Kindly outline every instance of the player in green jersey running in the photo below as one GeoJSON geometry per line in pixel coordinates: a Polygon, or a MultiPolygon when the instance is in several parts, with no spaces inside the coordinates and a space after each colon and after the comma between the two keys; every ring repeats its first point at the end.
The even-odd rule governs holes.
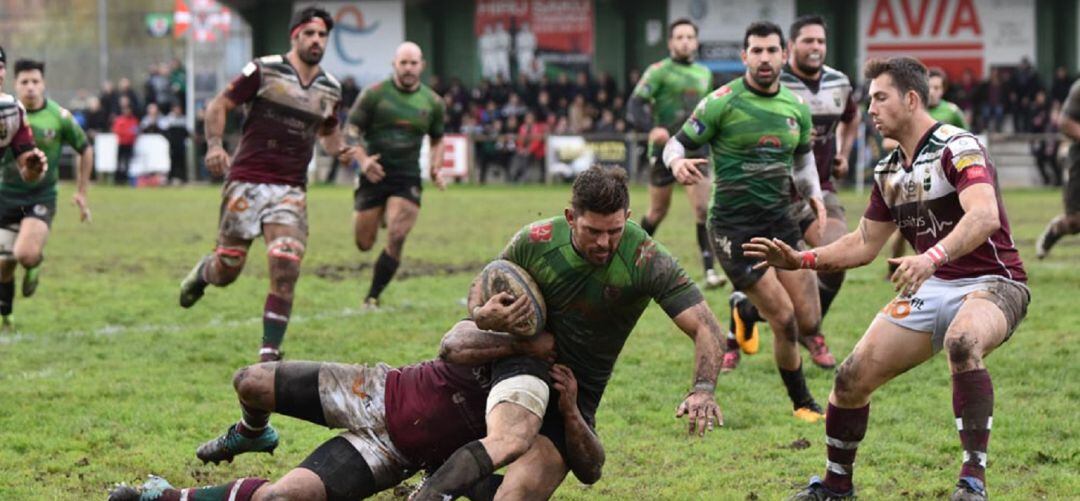
{"type": "Polygon", "coordinates": [[[429,160],[431,180],[441,191],[446,186],[440,173],[443,155],[443,121],[445,106],[441,98],[419,80],[425,64],[420,47],[411,42],[404,42],[396,50],[393,63],[394,76],[364,90],[348,115],[349,133],[354,140],[363,135],[363,144],[355,149],[355,157],[360,166],[354,209],[354,240],[360,251],[366,252],[374,246],[379,226],[386,222],[388,243],[375,262],[371,286],[363,302],[367,308],[377,308],[380,295],[393,277],[401,261],[404,241],[418,219],[422,191],[419,160],[422,141],[425,135],[430,137],[429,160]]]}
{"type": "Polygon", "coordinates": [[[771,22],[753,22],[746,30],[742,55],[747,74],[717,89],[701,102],[676,137],[665,146],[664,160],[682,184],[696,183],[703,177],[697,167],[710,161],[686,157],[686,152],[709,144],[715,181],[708,228],[713,250],[735,288],[745,293],[774,331],[774,356],[797,418],[811,423],[823,419],[822,411],[805,384],[797,341],[801,332],[818,332],[821,316],[815,275],[807,270],[773,272],[754,268],[755,261],[743,255],[741,245],[758,235],[782,240],[798,248],[803,234],[790,214],[792,181],[800,195],[812,205],[819,221],[825,221],[826,213],[811,144],[812,122],[810,108],[778,79],[786,53],[782,30],[771,22]]]}
{"type": "MultiPolygon", "coordinates": [[[[520,265],[536,280],[547,306],[546,328],[556,336],[557,362],[570,367],[578,383],[577,405],[586,423],[594,428],[596,411],[623,346],[649,302],[654,300],[695,345],[694,383],[675,415],[689,417],[691,433],[702,434],[723,423],[719,408],[714,399],[715,383],[720,363],[722,330],[700,291],[667,250],[629,219],[629,198],[625,170],[593,166],[574,181],[571,205],[562,216],[537,221],[520,230],[499,256],[520,265]]],[[[580,458],[589,453],[565,438],[570,434],[558,414],[559,391],[546,388],[547,365],[536,358],[514,357],[498,361],[493,368],[492,386],[487,403],[487,437],[458,449],[426,482],[413,500],[444,499],[444,495],[457,495],[503,466],[510,464],[497,496],[512,499],[548,499],[568,473],[567,458],[580,458]]],[[[477,281],[471,289],[468,302],[473,318],[481,329],[518,333],[521,328],[483,307],[477,281]]]]}
{"type": "Polygon", "coordinates": [[[76,163],[77,183],[73,201],[80,211],[82,221],[89,221],[91,215],[87,200],[87,188],[93,165],[93,151],[82,128],[78,125],[71,113],[52,100],[45,97],[45,64],[39,61],[19,60],[14,65],[16,95],[27,111],[27,115],[36,143],[48,159],[49,167],[41,178],[32,182],[25,181],[20,174],[14,158],[9,153],[3,157],[0,185],[0,249],[0,313],[4,325],[10,326],[13,307],[15,270],[20,263],[25,269],[21,290],[24,297],[31,297],[36,290],[45,245],[56,209],[59,162],[64,144],[78,152],[76,163]]]}
{"type": "MultiPolygon", "coordinates": [[[[627,104],[627,120],[640,132],[648,132],[648,157],[650,165],[649,210],[641,220],[641,226],[651,236],[668,213],[675,179],[661,161],[659,154],[667,140],[678,130],[695,106],[712,88],[712,74],[708,68],[693,60],[698,49],[698,27],[687,19],[679,19],[670,24],[668,46],[670,56],[650,66],[635,87],[627,104]]],[[[704,181],[687,187],[687,192],[696,220],[697,239],[705,270],[705,288],[721,287],[726,280],[715,269],[705,226],[710,184],[704,181]]],[[[693,154],[703,158],[708,155],[707,148],[693,154]]]]}

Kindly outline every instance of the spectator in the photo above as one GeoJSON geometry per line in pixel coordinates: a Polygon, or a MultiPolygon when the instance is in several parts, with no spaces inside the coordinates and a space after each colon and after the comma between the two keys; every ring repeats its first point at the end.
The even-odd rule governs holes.
{"type": "Polygon", "coordinates": [[[174,99],[167,72],[168,71],[165,65],[151,64],[148,69],[148,76],[144,86],[144,95],[148,108],[150,103],[156,104],[159,110],[164,109],[170,109],[174,99]]]}
{"type": "MultiPolygon", "coordinates": [[[[1059,141],[1045,137],[1030,142],[1032,153],[1035,159],[1038,171],[1044,185],[1051,186],[1060,186],[1062,182],[1062,173],[1057,161],[1057,152],[1059,141]]],[[[1052,133],[1058,131],[1052,120],[1054,106],[1048,101],[1046,91],[1038,90],[1032,103],[1029,131],[1035,133],[1052,133]]]]}
{"type": "Polygon", "coordinates": [[[186,120],[181,104],[175,102],[171,108],[170,113],[161,119],[160,124],[164,135],[169,142],[170,158],[170,170],[168,176],[169,184],[183,184],[188,181],[186,157],[186,141],[190,135],[187,127],[186,120]]]}
{"type": "Polygon", "coordinates": [[[586,128],[585,119],[588,118],[585,96],[579,93],[574,99],[567,112],[569,127],[572,133],[576,134],[584,132],[586,128]]]}
{"type": "Polygon", "coordinates": [[[115,184],[122,185],[128,183],[128,173],[134,150],[134,144],[139,131],[139,120],[135,115],[131,101],[126,96],[122,96],[119,101],[120,113],[113,121],[112,132],[117,135],[118,144],[117,168],[114,179],[115,184]]]}
{"type": "Polygon", "coordinates": [[[556,82],[554,83],[550,92],[556,103],[560,103],[565,100],[565,102],[569,103],[571,98],[572,86],[566,73],[560,73],[557,78],[556,82]]]}
{"type": "Polygon", "coordinates": [[[503,117],[494,100],[488,100],[482,113],[480,122],[486,125],[502,119],[503,117]]]}
{"type": "Polygon", "coordinates": [[[491,87],[491,98],[495,101],[498,106],[502,106],[506,104],[512,91],[511,86],[504,75],[500,73],[501,74],[496,75],[491,87]]]}
{"type": "MultiPolygon", "coordinates": [[[[121,99],[125,96],[127,98],[133,114],[137,116],[141,116],[142,107],[141,106],[137,95],[131,86],[131,81],[125,77],[118,80],[117,88],[117,92],[121,99]]],[[[119,107],[120,113],[123,114],[122,106],[119,107]]]]}
{"type": "Polygon", "coordinates": [[[600,116],[600,120],[596,123],[595,132],[602,133],[612,133],[616,132],[615,116],[611,109],[603,109],[600,116]]]}
{"type": "Polygon", "coordinates": [[[147,105],[146,112],[139,125],[139,133],[143,134],[158,133],[164,132],[161,122],[162,117],[159,110],[158,104],[152,102],[147,105]]]}
{"type": "Polygon", "coordinates": [[[598,83],[597,81],[598,87],[597,91],[604,91],[610,98],[618,95],[617,83],[608,71],[603,71],[599,74],[598,83]]]}
{"type": "Polygon", "coordinates": [[[544,180],[543,163],[545,151],[545,144],[546,128],[543,123],[537,122],[535,114],[531,111],[525,114],[525,121],[519,128],[517,133],[515,153],[511,166],[512,180],[515,184],[521,181],[526,177],[533,166],[540,166],[540,180],[544,180]]]}
{"type": "Polygon", "coordinates": [[[977,117],[973,116],[972,110],[978,109],[976,100],[978,91],[978,84],[971,69],[967,68],[962,73],[959,82],[950,86],[948,95],[948,99],[964,110],[966,122],[972,125],[977,117]]]}
{"type": "Polygon", "coordinates": [[[622,96],[624,100],[628,99],[633,90],[636,86],[641,77],[641,73],[639,69],[635,68],[631,68],[627,75],[626,85],[624,88],[625,94],[622,96]]]}
{"type": "Polygon", "coordinates": [[[1007,96],[1005,87],[1001,75],[1001,71],[997,68],[992,68],[989,79],[982,86],[981,97],[980,101],[982,102],[981,120],[984,127],[994,132],[1000,132],[1002,128],[1002,123],[1004,118],[1007,96]]]}
{"type": "Polygon", "coordinates": [[[90,97],[88,100],[88,105],[85,112],[86,122],[85,130],[91,142],[99,133],[109,131],[109,116],[107,112],[101,105],[100,99],[96,97],[90,97]]]}
{"type": "Polygon", "coordinates": [[[574,83],[570,88],[567,98],[572,102],[579,95],[584,97],[586,102],[589,103],[593,102],[595,94],[592,84],[590,81],[588,73],[584,71],[579,71],[576,76],[574,83]]]}
{"type": "Polygon", "coordinates": [[[1067,68],[1063,66],[1059,66],[1055,71],[1051,89],[1051,98],[1053,103],[1059,108],[1065,100],[1068,94],[1069,89],[1073,81],[1069,76],[1067,68]]]}
{"type": "Polygon", "coordinates": [[[523,73],[520,73],[514,91],[518,94],[525,105],[531,108],[536,107],[539,90],[539,87],[537,83],[529,79],[527,75],[523,73]]]}
{"type": "Polygon", "coordinates": [[[106,80],[102,82],[102,88],[99,97],[99,101],[104,112],[109,122],[116,116],[120,114],[119,94],[115,89],[111,81],[106,80]]]}
{"type": "Polygon", "coordinates": [[[541,90],[537,96],[537,102],[535,108],[534,108],[537,114],[537,120],[546,122],[554,118],[556,114],[552,108],[550,102],[550,94],[545,90],[541,90]]]}
{"type": "Polygon", "coordinates": [[[511,93],[506,103],[502,108],[501,112],[504,117],[514,116],[520,119],[525,114],[528,109],[522,101],[517,93],[511,93]]]}
{"type": "Polygon", "coordinates": [[[186,106],[186,95],[187,77],[185,68],[179,59],[175,58],[171,62],[168,69],[168,77],[171,91],[174,97],[174,103],[178,103],[182,106],[186,106]]]}

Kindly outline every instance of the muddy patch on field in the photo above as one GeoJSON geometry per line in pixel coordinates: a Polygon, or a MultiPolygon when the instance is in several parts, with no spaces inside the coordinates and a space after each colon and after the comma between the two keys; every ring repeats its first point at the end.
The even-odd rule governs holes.
{"type": "MultiPolygon", "coordinates": [[[[470,262],[455,264],[429,262],[406,259],[402,266],[395,275],[394,280],[399,281],[419,277],[442,276],[454,275],[462,273],[477,273],[487,262],[470,262]]],[[[355,278],[371,273],[372,263],[366,262],[351,264],[325,264],[317,266],[310,272],[319,277],[328,281],[337,282],[355,278]]]]}

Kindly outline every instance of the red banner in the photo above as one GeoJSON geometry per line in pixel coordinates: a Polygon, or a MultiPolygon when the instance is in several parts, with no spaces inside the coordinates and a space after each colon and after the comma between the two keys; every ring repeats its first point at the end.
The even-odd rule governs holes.
{"type": "Polygon", "coordinates": [[[591,61],[594,50],[594,18],[592,0],[477,0],[475,24],[483,77],[491,78],[500,73],[508,79],[520,72],[534,78],[544,72],[547,66],[587,68],[591,61]]]}

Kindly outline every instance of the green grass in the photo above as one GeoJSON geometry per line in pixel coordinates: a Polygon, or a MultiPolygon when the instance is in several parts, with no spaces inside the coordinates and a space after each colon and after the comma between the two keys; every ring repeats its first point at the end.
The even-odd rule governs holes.
{"type": "MultiPolygon", "coordinates": [[[[81,226],[68,200],[72,187],[64,186],[38,294],[15,302],[19,334],[0,337],[0,499],[102,499],[110,484],[160,474],[181,486],[220,483],[239,476],[279,477],[334,432],[284,417],[273,421],[284,439],[275,456],[241,456],[232,466],[203,466],[192,454],[197,444],[222,432],[239,415],[230,380],[234,370],[255,360],[268,275],[261,243],[253,246],[245,275],[228,289],[213,289],[190,311],[177,307],[177,283],[199,256],[213,246],[219,197],[217,188],[131,190],[102,187],[92,189],[94,224],[81,226]]],[[[569,478],[555,495],[567,499],[780,499],[824,468],[823,426],[796,423],[773,364],[769,342],[734,373],[721,377],[718,394],[727,425],[702,440],[688,438],[673,413],[691,380],[692,345],[657,308],[649,308],[626,346],[597,417],[608,460],[602,481],[588,488],[569,478]]],[[[314,187],[310,194],[311,237],[285,346],[287,358],[404,364],[435,356],[441,333],[464,314],[462,303],[470,277],[524,223],[561,212],[568,199],[569,187],[454,187],[443,193],[427,190],[419,223],[407,242],[401,276],[384,295],[382,312],[362,314],[358,305],[368,286],[374,253],[359,254],[351,236],[351,192],[343,187],[314,187]]],[[[1034,298],[1026,321],[1010,341],[988,359],[996,390],[995,425],[990,447],[989,485],[995,499],[1065,499],[1080,496],[1080,456],[1076,412],[1080,394],[1075,359],[1080,352],[1075,297],[1079,282],[1080,237],[1065,238],[1046,262],[1034,261],[1031,244],[1047,220],[1061,210],[1060,191],[1024,190],[1005,193],[1015,237],[1028,266],[1034,298]]],[[[950,492],[962,457],[952,417],[950,379],[943,355],[889,383],[875,395],[869,430],[859,454],[856,481],[864,499],[941,499],[950,492]]],[[[835,354],[846,355],[890,294],[881,260],[851,273],[824,326],[835,354]]],[[[700,273],[688,205],[681,189],[658,236],[698,278],[700,273]]],[[[832,383],[831,372],[808,368],[810,389],[823,401],[832,383]]],[[[727,323],[726,290],[707,295],[722,322],[727,323]]],[[[847,192],[843,197],[853,224],[866,202],[847,192]]],[[[635,220],[648,206],[644,188],[633,189],[635,220]]]]}

